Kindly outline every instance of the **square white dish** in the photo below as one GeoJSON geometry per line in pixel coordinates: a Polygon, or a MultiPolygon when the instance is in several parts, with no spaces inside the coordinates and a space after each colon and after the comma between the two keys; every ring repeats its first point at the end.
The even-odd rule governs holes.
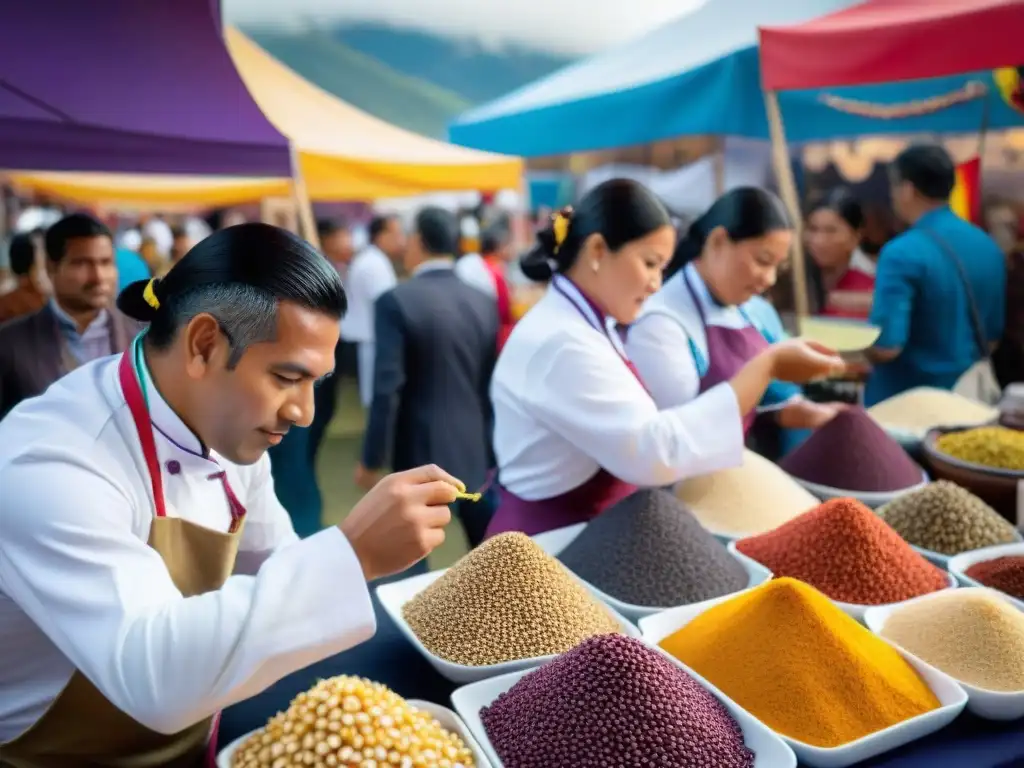
{"type": "MultiPolygon", "coordinates": [[[[967,694],[956,681],[893,645],[918,672],[940,701],[940,707],[936,709],[838,747],[829,748],[817,747],[777,733],[793,750],[802,764],[816,768],[844,768],[892,750],[936,732],[955,720],[967,704],[967,694]]],[[[734,595],[709,601],[702,606],[684,606],[640,620],[640,626],[644,641],[656,646],[665,638],[683,627],[709,608],[734,597],[734,595]]],[[[689,671],[680,661],[666,654],[676,663],[689,671]]]]}
{"type": "MultiPolygon", "coordinates": [[[[383,607],[401,632],[425,659],[445,678],[455,683],[468,683],[511,672],[536,667],[551,659],[553,655],[523,659],[485,666],[469,666],[450,662],[431,653],[422,643],[402,616],[402,607],[445,573],[447,569],[443,569],[376,586],[376,593],[383,607]]],[[[624,617],[609,606],[605,605],[610,614],[620,623],[624,636],[639,637],[638,629],[624,617]]]]}
{"type": "MultiPolygon", "coordinates": [[[[836,600],[830,598],[834,604],[841,608],[846,613],[852,617],[863,623],[865,613],[869,608],[876,607],[884,607],[849,603],[836,600]]],[[[736,541],[729,545],[730,552],[742,562],[744,560],[749,560],[760,565],[764,568],[761,564],[740,552],[736,546],[736,541]]],[[[950,573],[946,572],[945,575],[947,579],[947,589],[952,589],[958,587],[958,580],[950,573]]]]}
{"type": "MultiPolygon", "coordinates": [[[[966,575],[966,571],[973,565],[1007,556],[1024,556],[1024,542],[1020,543],[1006,544],[975,550],[955,556],[949,560],[948,570],[965,586],[991,588],[966,575]]],[[[1024,612],[1024,600],[1000,592],[1015,606],[1024,612]]]]}
{"type": "Polygon", "coordinates": [[[813,495],[823,502],[838,498],[853,498],[859,501],[871,509],[876,509],[907,493],[918,490],[928,483],[928,477],[926,472],[922,471],[922,482],[906,488],[894,491],[882,492],[870,492],[839,489],[810,482],[791,475],[792,479],[813,495]]]}
{"type": "MultiPolygon", "coordinates": [[[[950,555],[927,549],[911,544],[910,546],[916,551],[931,562],[944,570],[949,570],[950,561],[955,557],[962,555],[966,555],[987,549],[992,547],[981,548],[974,550],[970,550],[954,555],[950,555]]],[[[991,545],[994,546],[1008,546],[1014,543],[1024,543],[1024,534],[1014,528],[1016,541],[1003,545],[991,545]]]]}
{"type": "MultiPolygon", "coordinates": [[[[631,621],[636,621],[641,618],[665,611],[669,607],[652,607],[630,604],[614,598],[580,577],[575,576],[596,596],[615,611],[631,621]]],[[[547,532],[533,537],[534,541],[547,553],[557,558],[561,553],[585,528],[586,522],[547,532]]],[[[736,557],[735,549],[729,548],[729,542],[718,540],[726,546],[732,556],[741,564],[748,574],[748,588],[762,584],[772,578],[771,572],[758,562],[746,557],[736,557]]]]}
{"type": "MultiPolygon", "coordinates": [[[[407,703],[430,714],[440,725],[450,732],[457,734],[472,752],[477,768],[493,768],[484,751],[461,718],[448,708],[426,701],[409,699],[407,703]]],[[[257,731],[253,731],[236,739],[219,752],[217,756],[217,768],[232,768],[232,762],[235,753],[249,737],[257,731]]]]}
{"type": "MultiPolygon", "coordinates": [[[[1006,721],[1015,720],[1024,717],[1024,691],[1016,692],[999,692],[976,687],[962,680],[952,677],[963,689],[968,696],[967,709],[983,719],[1006,721]]],[[[873,632],[901,651],[907,657],[917,659],[922,666],[942,672],[892,641],[881,636],[886,622],[893,611],[904,606],[930,599],[934,595],[925,595],[902,603],[869,609],[865,616],[865,624],[873,632]]],[[[1012,605],[1014,600],[1000,591],[980,587],[988,592],[1012,605]]]]}
{"type": "MultiPolygon", "coordinates": [[[[783,740],[699,676],[672,660],[691,675],[706,689],[718,698],[742,728],[745,743],[755,754],[754,768],[796,768],[797,760],[794,753],[783,740]]],[[[481,710],[495,701],[500,695],[508,690],[531,670],[524,670],[468,685],[453,691],[452,700],[455,708],[482,747],[494,768],[502,768],[502,764],[491,743],[480,716],[481,710]]]]}

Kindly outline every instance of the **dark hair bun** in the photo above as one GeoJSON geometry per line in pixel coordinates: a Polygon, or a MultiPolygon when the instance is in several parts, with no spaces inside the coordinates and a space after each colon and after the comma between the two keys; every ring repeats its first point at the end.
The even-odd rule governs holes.
{"type": "MultiPolygon", "coordinates": [[[[146,323],[152,322],[158,310],[150,305],[144,297],[146,288],[151,280],[145,279],[132,282],[121,291],[116,300],[116,306],[122,313],[139,322],[146,323]]],[[[160,280],[154,282],[154,292],[159,298],[160,292],[160,280]]]]}
{"type": "Polygon", "coordinates": [[[539,282],[546,282],[551,280],[556,270],[555,251],[556,247],[555,236],[553,227],[550,223],[546,228],[539,231],[536,236],[537,243],[520,261],[520,269],[528,279],[539,282]]]}

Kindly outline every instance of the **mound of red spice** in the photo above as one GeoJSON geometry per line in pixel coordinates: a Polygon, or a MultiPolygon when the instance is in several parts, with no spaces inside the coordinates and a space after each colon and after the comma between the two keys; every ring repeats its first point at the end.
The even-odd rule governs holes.
{"type": "Polygon", "coordinates": [[[769,532],[737,541],[738,550],[771,570],[775,577],[791,577],[807,583],[836,601],[864,605],[877,605],[902,601],[947,587],[949,577],[919,554],[871,510],[855,499],[839,498],[824,503],[769,532]]]}
{"type": "Polygon", "coordinates": [[[1012,555],[974,564],[965,570],[965,574],[986,586],[1003,592],[1018,599],[1024,600],[1024,556],[1012,555]]]}
{"type": "Polygon", "coordinates": [[[793,477],[815,484],[848,491],[875,492],[888,492],[904,489],[922,483],[922,470],[892,438],[862,408],[852,408],[840,413],[780,461],[778,465],[793,477]]]}

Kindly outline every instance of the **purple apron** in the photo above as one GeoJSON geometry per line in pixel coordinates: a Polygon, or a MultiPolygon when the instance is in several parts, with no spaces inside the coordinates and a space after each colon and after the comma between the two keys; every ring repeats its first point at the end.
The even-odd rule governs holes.
{"type": "MultiPolygon", "coordinates": [[[[684,275],[684,282],[698,312],[706,336],[708,356],[708,368],[700,380],[700,392],[703,393],[717,385],[729,381],[751,360],[770,345],[760,331],[755,327],[742,309],[738,309],[748,323],[746,327],[737,329],[708,325],[702,304],[691,286],[688,276],[684,275]]],[[[745,437],[758,417],[755,409],[742,418],[745,437]]]]}
{"type": "MultiPolygon", "coordinates": [[[[636,491],[637,487],[616,478],[603,469],[599,470],[581,485],[555,497],[533,501],[524,500],[500,485],[498,507],[486,531],[485,538],[509,531],[519,531],[531,536],[551,530],[588,521],[619,501],[636,491]]],[[[606,335],[624,363],[638,380],[642,382],[636,369],[608,334],[607,327],[596,323],[574,297],[559,284],[561,280],[570,281],[557,275],[551,287],[562,294],[592,326],[606,335]]],[[[576,289],[598,321],[602,321],[604,316],[591,301],[576,289]]]]}

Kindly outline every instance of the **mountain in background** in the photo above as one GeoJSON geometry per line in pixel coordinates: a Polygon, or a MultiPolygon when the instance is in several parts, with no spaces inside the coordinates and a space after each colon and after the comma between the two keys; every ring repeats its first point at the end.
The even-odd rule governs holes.
{"type": "Polygon", "coordinates": [[[445,139],[449,123],[473,105],[497,98],[565,65],[570,59],[514,47],[491,51],[478,43],[377,24],[342,25],[325,31],[323,27],[294,31],[262,27],[242,27],[246,34],[267,52],[310,81],[352,105],[390,123],[430,137],[445,139]]]}
{"type": "Polygon", "coordinates": [[[399,72],[425,80],[456,94],[475,105],[495,99],[571,63],[571,58],[510,46],[499,49],[490,49],[473,40],[457,40],[410,29],[401,29],[369,23],[339,25],[334,32],[334,37],[349,47],[374,58],[399,72]]]}
{"type": "Polygon", "coordinates": [[[314,30],[298,32],[269,31],[257,28],[244,30],[258,45],[306,79],[350,104],[394,125],[434,138],[445,138],[447,125],[471,105],[464,99],[429,82],[405,75],[364,54],[343,45],[327,33],[314,30]]]}

